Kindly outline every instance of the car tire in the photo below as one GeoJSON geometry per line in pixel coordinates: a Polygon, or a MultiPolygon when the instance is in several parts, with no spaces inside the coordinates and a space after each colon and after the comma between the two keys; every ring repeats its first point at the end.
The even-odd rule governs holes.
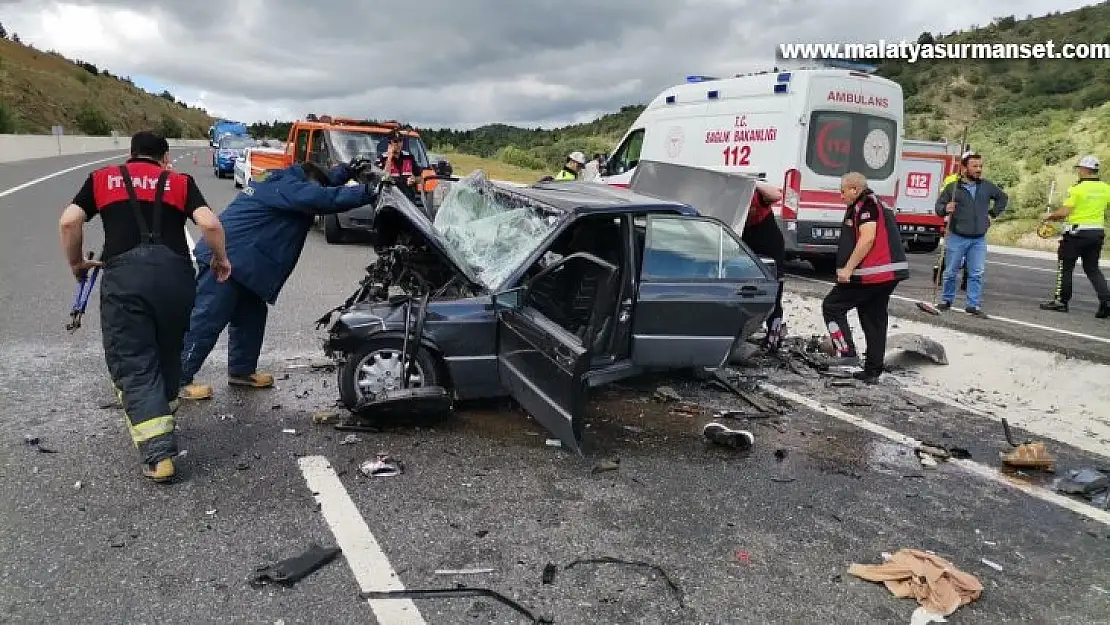
{"type": "Polygon", "coordinates": [[[834,274],[837,268],[836,265],[836,258],[832,256],[823,256],[810,258],[809,261],[815,272],[819,274],[834,274]]]}
{"type": "Polygon", "coordinates": [[[347,239],[346,234],[339,221],[338,215],[333,214],[323,216],[323,229],[326,242],[330,244],[341,244],[345,243],[347,239]]]}
{"type": "MultiPolygon", "coordinates": [[[[338,384],[341,402],[347,409],[352,410],[358,406],[361,400],[359,385],[360,370],[363,364],[378,352],[395,353],[399,356],[404,344],[402,338],[382,337],[369,339],[365,344],[347,355],[345,363],[338,370],[338,384]]],[[[441,386],[444,379],[443,370],[437,357],[423,346],[416,352],[415,358],[419,374],[423,379],[419,387],[441,386]]]]}

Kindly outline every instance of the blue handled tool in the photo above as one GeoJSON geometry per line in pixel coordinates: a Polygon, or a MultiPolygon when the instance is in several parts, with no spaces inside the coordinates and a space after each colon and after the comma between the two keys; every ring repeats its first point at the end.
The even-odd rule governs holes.
{"type": "MultiPolygon", "coordinates": [[[[71,334],[81,327],[81,321],[82,317],[85,312],[89,299],[96,282],[100,268],[94,266],[79,282],[76,291],[73,305],[71,311],[71,322],[65,327],[71,334]]],[[[93,259],[93,253],[89,251],[88,256],[89,261],[93,259]]]]}

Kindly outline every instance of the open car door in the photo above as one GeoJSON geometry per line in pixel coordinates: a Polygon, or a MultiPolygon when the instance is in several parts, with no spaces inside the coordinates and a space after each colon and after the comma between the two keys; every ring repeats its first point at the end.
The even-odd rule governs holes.
{"type": "Polygon", "coordinates": [[[778,283],[771,268],[757,258],[725,222],[711,217],[653,214],[637,217],[634,224],[638,236],[643,236],[644,244],[640,259],[640,277],[633,315],[632,362],[638,366],[655,368],[714,367],[724,363],[737,341],[751,335],[769,315],[777,297],[778,283]]]}
{"type": "Polygon", "coordinates": [[[579,455],[584,454],[581,442],[582,422],[586,401],[586,374],[589,370],[594,341],[599,332],[611,325],[618,268],[590,254],[576,252],[549,265],[526,285],[494,295],[494,303],[498,316],[498,361],[500,381],[518,403],[567,447],[579,455]]]}

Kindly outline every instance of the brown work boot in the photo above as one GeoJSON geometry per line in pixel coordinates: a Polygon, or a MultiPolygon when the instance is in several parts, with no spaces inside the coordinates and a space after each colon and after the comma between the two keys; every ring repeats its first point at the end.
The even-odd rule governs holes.
{"type": "Polygon", "coordinates": [[[192,383],[182,387],[179,392],[179,397],[183,399],[192,400],[202,400],[212,398],[213,394],[213,390],[211,386],[206,384],[192,383]]]}
{"type": "Polygon", "coordinates": [[[272,374],[266,373],[260,373],[256,372],[245,376],[228,376],[228,381],[229,385],[246,386],[256,388],[268,388],[274,386],[274,378],[272,374]]]}
{"type": "Polygon", "coordinates": [[[142,472],[145,477],[159,483],[166,482],[174,478],[175,472],[175,466],[172,458],[165,458],[152,465],[144,463],[142,472]]]}

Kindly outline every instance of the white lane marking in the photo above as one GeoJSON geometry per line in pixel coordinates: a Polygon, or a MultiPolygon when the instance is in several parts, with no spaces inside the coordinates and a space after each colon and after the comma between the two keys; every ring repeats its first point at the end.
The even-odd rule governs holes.
{"type": "MultiPolygon", "coordinates": [[[[321,508],[321,513],[335,537],[362,592],[404,590],[403,585],[327,458],[322,456],[306,456],[298,459],[298,463],[307,484],[321,508]]],[[[380,599],[367,600],[379,625],[428,625],[411,599],[380,599]]]]}
{"type": "Polygon", "coordinates": [[[29,181],[2,191],[0,191],[0,197],[4,197],[34,185],[88,166],[97,164],[117,159],[126,154],[125,152],[108,157],[84,163],[55,172],[29,181]]]}
{"type": "MultiPolygon", "coordinates": [[[[989,314],[989,319],[1024,327],[1102,343],[1110,344],[1110,338],[1082,333],[1020,320],[989,314]]],[[[820,284],[832,286],[832,282],[802,276],[792,275],[789,278],[820,284]]],[[[921,300],[892,294],[891,298],[897,300],[915,304],[921,300]]],[[[951,311],[967,313],[954,307],[951,311]]]]}
{"type": "MultiPolygon", "coordinates": [[[[1047,489],[1008,478],[997,469],[969,460],[950,459],[949,462],[973,474],[996,483],[1012,487],[1038,499],[1058,506],[1104,524],[1110,527],[1110,513],[1071,499],[1047,489]]],[[[777,386],[761,382],[760,387],[782,399],[841,420],[899,444],[915,447],[921,444],[918,440],[881,425],[822,403],[816,400],[777,386]]]]}
{"type": "MultiPolygon", "coordinates": [[[[988,254],[993,254],[1025,258],[1049,261],[1055,263],[1057,259],[1056,252],[1035,250],[1007,246],[987,245],[988,254]]],[[[1110,267],[1110,259],[1103,258],[1100,262],[1100,267],[1110,267]]]]}
{"type": "Polygon", "coordinates": [[[189,231],[188,224],[186,224],[185,231],[185,236],[187,240],[187,244],[191,260],[192,260],[196,267],[196,260],[194,250],[196,243],[189,231]]]}

